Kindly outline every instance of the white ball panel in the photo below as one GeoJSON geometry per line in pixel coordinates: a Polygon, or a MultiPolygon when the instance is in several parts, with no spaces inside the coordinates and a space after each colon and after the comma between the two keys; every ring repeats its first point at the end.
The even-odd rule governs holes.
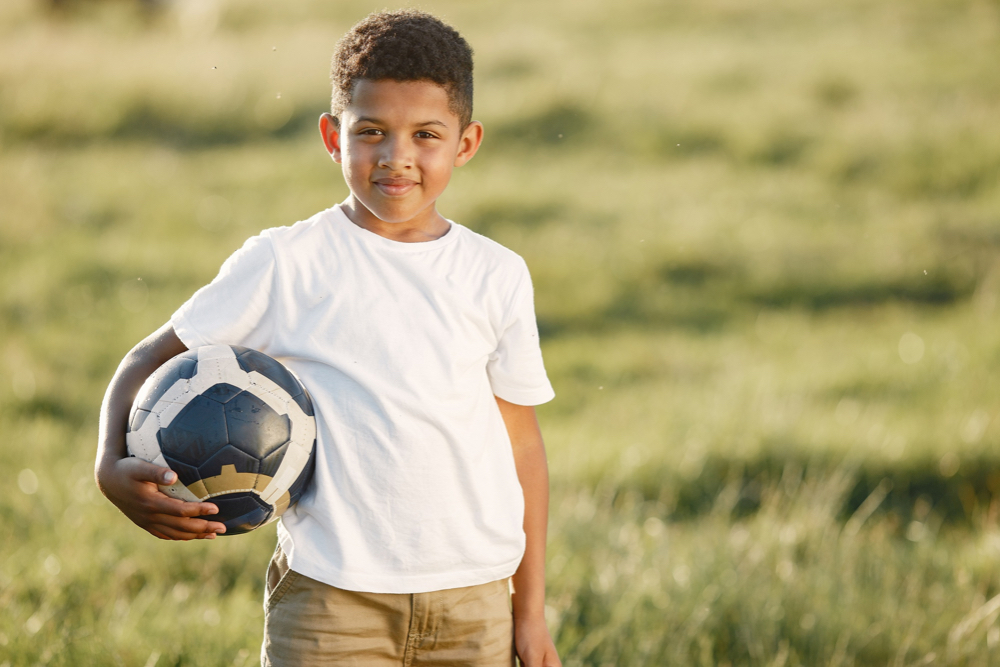
{"type": "Polygon", "coordinates": [[[202,500],[194,494],[178,479],[173,485],[167,486],[159,486],[160,491],[172,497],[189,502],[199,502],[202,500]]]}
{"type": "Polygon", "coordinates": [[[191,380],[191,391],[200,394],[215,384],[227,383],[245,390],[249,385],[249,379],[246,373],[239,365],[234,352],[229,345],[214,345],[198,348],[198,365],[196,374],[191,380]]]}
{"type": "Polygon", "coordinates": [[[192,397],[190,387],[191,380],[182,378],[178,380],[165,391],[150,410],[155,414],[162,414],[162,406],[173,403],[186,404],[192,397]]]}
{"type": "Polygon", "coordinates": [[[210,345],[197,348],[198,361],[199,365],[204,361],[215,359],[236,359],[235,353],[229,345],[219,344],[215,345],[210,345]]]}
{"type": "Polygon", "coordinates": [[[154,416],[158,417],[159,427],[164,428],[170,425],[177,416],[196,394],[188,394],[183,400],[167,402],[162,400],[157,402],[153,408],[153,412],[154,416]]]}
{"type": "MultiPolygon", "coordinates": [[[[307,463],[316,437],[315,420],[306,414],[293,399],[287,403],[287,413],[291,426],[291,434],[289,445],[274,477],[261,493],[262,500],[272,504],[289,489],[307,463]]],[[[254,371],[252,375],[255,383],[259,382],[266,387],[268,384],[278,387],[272,382],[254,371]]]]}
{"type": "Polygon", "coordinates": [[[143,423],[140,429],[126,434],[126,444],[130,453],[147,461],[153,461],[159,457],[162,458],[161,452],[156,434],[160,427],[157,414],[150,414],[143,423]]]}
{"type": "Polygon", "coordinates": [[[185,379],[179,379],[168,389],[164,393],[152,407],[151,412],[158,417],[160,428],[166,428],[178,414],[194,397],[190,389],[191,380],[185,379]]]}
{"type": "Polygon", "coordinates": [[[309,452],[296,447],[289,446],[286,450],[281,463],[273,479],[261,493],[261,499],[270,504],[275,504],[282,494],[286,493],[295,481],[302,470],[308,462],[309,452]]]}
{"type": "Polygon", "coordinates": [[[217,384],[226,383],[245,390],[250,384],[247,374],[236,362],[235,358],[231,360],[219,359],[208,360],[204,364],[204,369],[200,361],[196,374],[191,380],[191,392],[200,393],[217,384]]]}
{"type": "Polygon", "coordinates": [[[256,395],[279,415],[285,415],[289,413],[289,403],[295,403],[289,400],[287,392],[275,383],[265,376],[256,371],[252,371],[247,374],[250,382],[250,386],[254,388],[256,395]]]}

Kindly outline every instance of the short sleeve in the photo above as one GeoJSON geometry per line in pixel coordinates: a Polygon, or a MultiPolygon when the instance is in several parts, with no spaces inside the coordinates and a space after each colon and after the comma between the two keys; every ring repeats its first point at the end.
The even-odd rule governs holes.
{"type": "Polygon", "coordinates": [[[522,263],[522,272],[500,333],[496,350],[490,355],[487,365],[487,371],[494,395],[509,402],[520,405],[538,405],[552,400],[555,394],[546,374],[540,349],[538,332],[534,309],[533,290],[527,267],[522,263]]]}
{"type": "Polygon", "coordinates": [[[178,337],[189,348],[212,344],[236,344],[259,349],[266,348],[270,337],[268,313],[275,274],[275,257],[271,241],[266,235],[249,238],[243,246],[227,259],[212,282],[200,289],[171,316],[171,323],[178,337]]]}

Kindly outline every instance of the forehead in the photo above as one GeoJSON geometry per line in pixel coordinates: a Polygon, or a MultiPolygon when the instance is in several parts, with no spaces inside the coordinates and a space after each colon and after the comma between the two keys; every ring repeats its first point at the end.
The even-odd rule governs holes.
{"type": "Polygon", "coordinates": [[[448,92],[442,85],[427,80],[407,81],[359,79],[353,87],[350,103],[344,109],[345,115],[375,119],[385,122],[402,123],[422,123],[430,121],[437,121],[451,125],[458,125],[460,121],[457,115],[451,108],[448,92]]]}

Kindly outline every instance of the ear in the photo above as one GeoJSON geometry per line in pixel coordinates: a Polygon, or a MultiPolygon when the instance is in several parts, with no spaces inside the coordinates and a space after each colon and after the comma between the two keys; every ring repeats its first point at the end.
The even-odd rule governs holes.
{"type": "Polygon", "coordinates": [[[319,128],[325,147],[335,162],[341,163],[342,157],[340,141],[340,136],[339,119],[333,116],[329,113],[324,113],[320,116],[319,123],[319,128]]]}
{"type": "Polygon", "coordinates": [[[460,167],[467,163],[477,152],[482,142],[484,129],[482,123],[478,121],[471,121],[462,132],[454,164],[455,167],[460,167]]]}

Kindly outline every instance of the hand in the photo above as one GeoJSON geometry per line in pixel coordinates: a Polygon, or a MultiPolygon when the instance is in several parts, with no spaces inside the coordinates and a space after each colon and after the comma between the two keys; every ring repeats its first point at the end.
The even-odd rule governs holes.
{"type": "Polygon", "coordinates": [[[98,484],[105,496],[123,512],[134,523],[158,538],[169,540],[214,539],[217,533],[225,533],[225,524],[196,517],[218,513],[218,507],[212,503],[188,502],[167,496],[158,489],[158,484],[167,485],[176,482],[176,473],[171,470],[134,457],[125,457],[99,469],[97,474],[98,484]]]}
{"type": "Polygon", "coordinates": [[[514,629],[515,648],[522,667],[561,667],[562,664],[558,656],[556,648],[545,623],[544,618],[539,617],[521,620],[515,618],[514,629]]]}

